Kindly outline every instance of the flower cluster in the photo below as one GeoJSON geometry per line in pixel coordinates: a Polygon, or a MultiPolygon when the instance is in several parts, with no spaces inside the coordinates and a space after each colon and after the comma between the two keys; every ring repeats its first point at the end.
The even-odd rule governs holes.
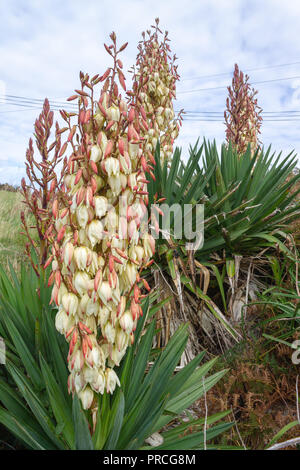
{"type": "Polygon", "coordinates": [[[239,70],[238,66],[236,63],[232,83],[232,87],[228,87],[229,95],[226,101],[226,105],[227,109],[224,113],[226,128],[226,141],[230,141],[239,154],[243,153],[247,150],[248,144],[250,144],[252,156],[259,146],[258,133],[259,135],[262,119],[261,115],[262,110],[257,104],[257,100],[255,96],[258,92],[250,88],[248,81],[250,78],[246,75],[244,80],[243,72],[239,70]]]}
{"type": "Polygon", "coordinates": [[[29,226],[24,211],[21,212],[21,221],[25,231],[23,234],[27,237],[26,252],[37,276],[40,277],[40,269],[44,264],[48,256],[49,247],[49,243],[46,236],[53,223],[53,218],[49,212],[57,191],[61,186],[62,178],[66,164],[66,159],[62,162],[64,152],[66,151],[66,145],[61,143],[61,130],[57,122],[55,125],[55,139],[51,144],[49,141],[53,125],[53,111],[51,111],[48,99],[46,98],[43,104],[43,109],[35,123],[34,128],[35,134],[35,142],[40,158],[35,158],[33,140],[30,138],[28,148],[26,152],[26,166],[27,182],[22,177],[21,188],[22,194],[29,213],[33,215],[35,222],[35,228],[37,232],[39,243],[34,240],[29,226]],[[31,248],[35,251],[39,263],[37,265],[31,254],[31,248]],[[62,167],[60,177],[58,177],[57,166],[62,163],[62,167]]]}
{"type": "Polygon", "coordinates": [[[146,140],[141,136],[141,129],[147,124],[132,100],[127,103],[123,100],[116,82],[117,77],[122,88],[126,90],[122,61],[117,57],[127,44],[117,50],[115,33],[110,35],[113,44],[104,46],[113,59],[114,65],[101,76],[90,77],[80,72],[81,87],[69,100],[78,100],[78,124],[71,126],[71,118],[76,114],[62,111],[61,115],[68,125],[69,132],[68,141],[72,147],[72,153],[68,161],[68,170],[64,180],[65,192],[53,203],[53,212],[55,219],[55,234],[53,238],[53,252],[46,264],[53,263],[49,283],[53,283],[52,300],[57,304],[56,327],[66,338],[69,343],[68,365],[70,373],[68,383],[69,391],[78,394],[85,409],[92,407],[95,393],[113,393],[119,380],[113,368],[119,364],[129,344],[133,342],[137,321],[142,312],[140,303],[143,296],[141,288],[149,289],[147,282],[140,276],[145,266],[150,266],[155,247],[154,238],[146,231],[142,230],[143,219],[147,219],[147,181],[144,173],[151,171],[151,156],[145,153],[146,140]],[[104,81],[99,100],[94,99],[94,85],[104,81]]]}
{"type": "Polygon", "coordinates": [[[176,58],[175,54],[171,59],[169,43],[168,32],[165,32],[163,39],[160,42],[159,33],[162,33],[158,26],[159,20],[156,18],[156,26],[151,26],[155,31],[147,31],[148,39],[143,32],[143,39],[138,46],[139,51],[134,72],[134,82],[132,95],[135,95],[136,105],[140,107],[142,113],[147,124],[147,129],[143,130],[143,134],[147,141],[146,147],[149,152],[154,154],[158,140],[160,141],[160,157],[162,163],[171,159],[173,152],[173,144],[178,135],[180,127],[182,123],[182,110],[175,119],[173,104],[173,99],[176,99],[176,82],[180,79],[175,64],[176,58]]]}

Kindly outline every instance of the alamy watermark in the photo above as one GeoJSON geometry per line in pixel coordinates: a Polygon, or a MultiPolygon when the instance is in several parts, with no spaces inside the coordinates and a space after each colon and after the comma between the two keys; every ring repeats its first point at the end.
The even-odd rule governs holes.
{"type": "Polygon", "coordinates": [[[186,249],[195,251],[202,248],[204,241],[204,204],[154,204],[147,207],[143,200],[138,200],[129,202],[126,196],[119,196],[119,205],[112,205],[107,203],[107,201],[101,201],[99,206],[96,209],[96,214],[106,215],[105,219],[100,219],[96,228],[98,238],[103,239],[108,235],[117,233],[119,239],[139,240],[147,237],[150,232],[154,239],[160,238],[184,241],[186,249]]]}
{"type": "Polygon", "coordinates": [[[5,364],[6,362],[6,349],[4,339],[0,337],[0,364],[5,364]]]}

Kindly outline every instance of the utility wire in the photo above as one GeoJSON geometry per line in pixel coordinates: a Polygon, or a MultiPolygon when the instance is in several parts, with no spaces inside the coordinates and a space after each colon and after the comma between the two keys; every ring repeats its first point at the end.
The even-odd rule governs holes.
{"type": "MultiPolygon", "coordinates": [[[[251,68],[243,70],[243,72],[247,72],[263,70],[268,69],[284,67],[295,65],[299,65],[300,64],[299,60],[298,62],[293,62],[284,64],[274,65],[270,65],[259,67],[251,68]]],[[[195,80],[211,78],[215,77],[231,75],[233,74],[233,69],[232,71],[208,75],[204,75],[196,77],[184,77],[179,81],[195,80]]]]}
{"type": "MultiPolygon", "coordinates": [[[[4,100],[0,95],[0,105],[5,105],[23,107],[31,109],[41,109],[39,104],[29,101],[19,100],[15,100],[11,101],[10,99],[4,100]]],[[[185,110],[186,115],[195,115],[221,116],[225,115],[223,111],[192,110],[185,110]]],[[[262,111],[262,115],[266,114],[272,116],[270,115],[276,116],[274,115],[285,116],[290,114],[295,116],[300,114],[300,110],[283,110],[279,111],[262,111]]],[[[51,100],[50,105],[56,109],[60,109],[59,105],[53,105],[53,102],[51,100]]],[[[65,104],[69,105],[69,103],[61,103],[65,104]]],[[[179,112],[176,109],[175,112],[179,112]]],[[[42,99],[41,102],[42,104],[42,99]]]]}
{"type": "MultiPolygon", "coordinates": [[[[189,90],[179,91],[178,90],[177,94],[184,94],[197,92],[204,91],[222,89],[226,89],[228,88],[228,84],[227,86],[222,86],[203,88],[189,90]]],[[[274,79],[259,81],[253,82],[249,85],[260,84],[269,83],[273,82],[282,81],[294,79],[299,79],[300,77],[300,76],[295,76],[291,77],[287,77],[274,79]]]]}
{"type": "MultiPolygon", "coordinates": [[[[14,112],[32,110],[36,109],[40,110],[44,100],[35,98],[30,98],[14,95],[0,95],[0,115],[9,112],[14,112]],[[4,110],[1,105],[14,106],[15,109],[4,110]]],[[[186,110],[185,121],[204,122],[223,122],[224,116],[224,111],[214,111],[186,110]]],[[[264,122],[271,122],[299,121],[300,114],[300,110],[284,110],[282,111],[263,111],[261,115],[265,115],[264,122]]],[[[62,102],[58,100],[50,100],[50,106],[54,111],[58,111],[62,106],[67,105],[67,106],[71,105],[76,106],[74,103],[62,102]]]]}

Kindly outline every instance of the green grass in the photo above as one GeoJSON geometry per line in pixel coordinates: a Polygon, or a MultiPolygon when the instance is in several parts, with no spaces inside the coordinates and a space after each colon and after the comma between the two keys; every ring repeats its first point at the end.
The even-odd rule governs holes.
{"type": "Polygon", "coordinates": [[[24,235],[21,235],[22,230],[22,226],[20,218],[20,213],[23,208],[24,211],[24,204],[22,204],[22,195],[18,192],[0,191],[0,263],[3,267],[7,266],[9,261],[16,270],[21,262],[27,262],[27,257],[24,253],[25,249],[26,239],[24,235]]]}

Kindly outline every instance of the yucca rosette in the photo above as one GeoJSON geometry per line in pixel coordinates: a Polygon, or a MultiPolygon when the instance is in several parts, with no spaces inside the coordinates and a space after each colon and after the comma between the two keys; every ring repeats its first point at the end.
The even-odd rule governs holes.
{"type": "Polygon", "coordinates": [[[154,31],[147,31],[148,39],[143,32],[143,41],[140,42],[138,47],[139,51],[134,72],[133,96],[141,110],[144,119],[141,131],[143,136],[147,139],[146,150],[152,154],[154,154],[158,140],[160,143],[160,157],[162,163],[171,159],[173,152],[173,144],[178,135],[182,120],[181,111],[176,118],[173,106],[173,100],[176,99],[176,82],[180,79],[175,64],[176,58],[175,54],[171,59],[171,52],[169,44],[168,31],[163,35],[163,39],[160,38],[161,31],[158,26],[159,20],[156,18],[156,26],[152,26],[154,31]]]}
{"type": "Polygon", "coordinates": [[[142,269],[148,264],[155,248],[153,237],[146,230],[148,215],[147,181],[145,175],[152,167],[145,149],[147,141],[139,132],[143,117],[133,101],[126,102],[119,93],[116,76],[125,91],[125,78],[122,71],[122,63],[116,56],[126,47],[126,43],[117,51],[115,34],[111,33],[112,45],[105,47],[114,60],[114,66],[106,71],[101,77],[97,75],[90,79],[88,75],[80,74],[81,86],[68,100],[77,100],[79,105],[78,122],[72,126],[70,121],[74,116],[63,111],[62,116],[68,124],[69,132],[68,140],[72,150],[68,163],[68,170],[64,180],[65,191],[53,205],[56,234],[52,251],[52,273],[49,281],[53,284],[52,299],[58,307],[56,318],[56,327],[66,338],[69,343],[68,363],[70,372],[68,385],[70,392],[78,394],[85,409],[92,407],[96,393],[113,393],[119,381],[113,367],[120,364],[128,346],[133,342],[138,319],[142,312],[140,303],[142,296],[141,287],[149,288],[147,282],[141,278],[142,269]],[[100,82],[104,82],[99,99],[94,99],[94,86],[100,82]]]}

